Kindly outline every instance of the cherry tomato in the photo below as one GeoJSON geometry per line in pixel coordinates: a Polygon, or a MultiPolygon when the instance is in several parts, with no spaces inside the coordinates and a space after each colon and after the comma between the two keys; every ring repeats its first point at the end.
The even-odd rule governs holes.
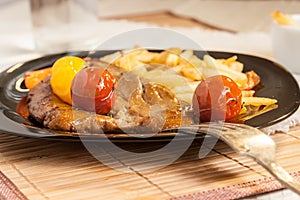
{"type": "Polygon", "coordinates": [[[226,76],[221,75],[217,75],[208,78],[202,81],[197,87],[193,96],[193,108],[196,119],[201,121],[199,122],[211,121],[215,121],[222,120],[229,121],[237,117],[241,109],[242,99],[242,95],[241,91],[238,86],[233,80],[226,76]]]}
{"type": "Polygon", "coordinates": [[[73,105],[79,108],[89,111],[94,111],[98,114],[107,114],[111,109],[113,104],[114,94],[113,90],[114,90],[115,79],[113,75],[108,71],[102,68],[96,67],[89,67],[83,69],[77,73],[72,82],[71,90],[72,98],[73,105]]]}

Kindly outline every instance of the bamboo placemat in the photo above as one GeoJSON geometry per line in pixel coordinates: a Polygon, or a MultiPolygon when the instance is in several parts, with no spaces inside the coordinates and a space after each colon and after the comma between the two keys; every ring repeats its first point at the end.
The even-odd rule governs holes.
{"type": "Polygon", "coordinates": [[[10,179],[8,179],[0,170],[0,199],[3,200],[7,199],[12,200],[27,200],[27,199],[24,195],[10,179]]]}
{"type": "MultiPolygon", "coordinates": [[[[117,171],[104,165],[92,156],[88,152],[80,142],[71,142],[55,141],[18,137],[0,133],[0,170],[30,199],[171,199],[194,199],[216,199],[220,197],[224,199],[231,199],[281,189],[281,185],[268,174],[265,170],[250,159],[237,154],[222,142],[218,142],[214,149],[203,160],[197,157],[202,140],[196,140],[186,152],[174,163],[166,167],[153,172],[131,170],[127,173],[117,171]]],[[[272,136],[277,144],[277,154],[280,164],[295,176],[298,177],[300,169],[300,145],[300,126],[296,126],[287,134],[280,133],[272,136]]],[[[130,149],[136,151],[147,151],[162,145],[161,143],[140,143],[136,144],[121,144],[122,148],[130,149]]],[[[133,163],[139,163],[141,168],[151,166],[151,161],[157,159],[149,157],[146,163],[140,163],[140,158],[131,158],[133,163]]],[[[105,162],[112,163],[116,166],[129,167],[108,155],[105,162]]]]}

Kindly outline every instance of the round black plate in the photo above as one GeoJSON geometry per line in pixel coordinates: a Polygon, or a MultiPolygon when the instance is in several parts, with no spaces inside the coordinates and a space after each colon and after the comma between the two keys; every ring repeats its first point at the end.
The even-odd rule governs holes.
{"type": "MultiPolygon", "coordinates": [[[[26,125],[26,120],[16,113],[16,109],[19,102],[23,97],[27,95],[27,92],[22,92],[18,89],[16,89],[16,82],[22,78],[25,72],[47,67],[51,66],[58,58],[68,55],[73,55],[83,57],[88,55],[92,57],[100,57],[115,52],[113,51],[98,51],[94,52],[69,52],[45,56],[40,58],[23,63],[19,63],[2,72],[0,76],[0,132],[4,132],[10,134],[29,137],[46,138],[66,140],[75,140],[80,137],[76,134],[65,132],[57,132],[47,129],[26,125]]],[[[285,119],[292,114],[298,109],[300,101],[300,96],[299,87],[296,81],[291,74],[278,64],[266,59],[254,56],[236,53],[224,52],[216,52],[210,51],[209,54],[216,58],[227,58],[237,54],[238,60],[245,64],[245,71],[254,70],[261,78],[263,87],[257,91],[257,96],[260,96],[274,98],[278,100],[278,108],[276,109],[246,121],[246,124],[260,128],[267,127],[285,119]]],[[[109,139],[117,141],[135,141],[139,140],[146,141],[160,141],[172,139],[176,133],[167,133],[144,139],[128,136],[124,134],[114,134],[106,135],[109,139]]],[[[105,136],[99,134],[97,135],[89,135],[83,136],[87,139],[92,140],[96,138],[98,139],[105,136]]],[[[195,51],[195,54],[202,58],[204,52],[199,51],[195,51]]]]}

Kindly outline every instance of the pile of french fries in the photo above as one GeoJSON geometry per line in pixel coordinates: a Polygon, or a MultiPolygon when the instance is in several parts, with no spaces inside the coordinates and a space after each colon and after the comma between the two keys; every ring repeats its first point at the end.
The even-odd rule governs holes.
{"type": "Polygon", "coordinates": [[[216,75],[226,75],[236,82],[238,86],[242,89],[242,98],[243,106],[240,114],[239,119],[246,120],[272,109],[276,108],[277,99],[273,99],[261,97],[255,97],[255,91],[248,87],[249,80],[249,76],[243,72],[244,67],[243,63],[239,62],[237,55],[226,59],[216,59],[209,55],[204,55],[203,60],[197,57],[192,50],[183,50],[179,48],[171,48],[161,52],[157,52],[149,51],[143,48],[136,47],[134,49],[119,51],[101,58],[100,59],[105,62],[112,63],[128,71],[133,71],[142,77],[144,77],[153,82],[161,84],[172,90],[177,96],[181,100],[191,104],[194,91],[200,81],[208,77],[216,75]]]}

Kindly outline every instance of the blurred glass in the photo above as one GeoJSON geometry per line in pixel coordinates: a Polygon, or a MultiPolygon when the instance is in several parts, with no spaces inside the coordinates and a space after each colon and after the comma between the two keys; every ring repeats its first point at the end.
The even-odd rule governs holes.
{"type": "Polygon", "coordinates": [[[52,53],[61,52],[74,49],[85,49],[88,47],[87,43],[93,30],[92,28],[97,22],[97,13],[98,7],[97,0],[30,0],[31,16],[36,51],[46,53],[52,53]]]}

